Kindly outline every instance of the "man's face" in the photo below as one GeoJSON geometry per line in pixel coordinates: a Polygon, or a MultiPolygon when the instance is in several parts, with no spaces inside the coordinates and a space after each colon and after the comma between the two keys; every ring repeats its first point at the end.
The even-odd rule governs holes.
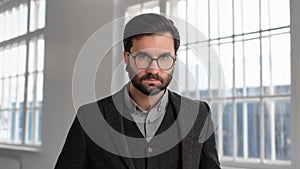
{"type": "Polygon", "coordinates": [[[142,53],[152,57],[154,60],[161,56],[167,55],[175,58],[174,43],[173,36],[169,33],[164,33],[160,34],[147,35],[137,38],[133,39],[132,43],[132,47],[130,50],[130,56],[126,53],[124,53],[124,57],[126,65],[126,69],[128,72],[133,86],[141,92],[147,95],[154,95],[158,93],[163,90],[165,90],[171,81],[173,73],[173,67],[167,70],[163,70],[159,68],[157,61],[153,60],[151,64],[148,68],[144,68],[142,69],[137,66],[132,56],[136,56],[138,53],[142,53]]]}

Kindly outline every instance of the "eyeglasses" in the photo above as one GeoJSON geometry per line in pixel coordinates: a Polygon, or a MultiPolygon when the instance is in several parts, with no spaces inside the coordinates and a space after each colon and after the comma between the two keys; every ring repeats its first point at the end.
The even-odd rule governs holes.
{"type": "Polygon", "coordinates": [[[140,69],[146,69],[150,67],[154,59],[156,61],[159,68],[163,70],[168,70],[172,68],[176,60],[175,56],[170,55],[172,54],[166,53],[161,55],[157,58],[156,59],[151,57],[151,55],[145,52],[138,52],[134,54],[129,54],[131,53],[127,52],[128,56],[131,56],[134,60],[136,67],[140,69]]]}

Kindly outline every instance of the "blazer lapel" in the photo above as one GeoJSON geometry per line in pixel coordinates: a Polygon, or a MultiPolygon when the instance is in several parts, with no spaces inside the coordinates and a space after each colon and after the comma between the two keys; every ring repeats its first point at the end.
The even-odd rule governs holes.
{"type": "Polygon", "coordinates": [[[178,119],[177,119],[179,123],[180,131],[181,136],[185,138],[181,141],[182,145],[182,168],[187,169],[195,169],[199,168],[201,146],[198,142],[197,128],[194,125],[191,129],[191,123],[193,124],[196,120],[195,121],[195,117],[197,117],[199,106],[200,105],[195,102],[191,101],[172,92],[168,92],[170,93],[170,100],[174,107],[175,111],[178,115],[178,119]]]}
{"type": "Polygon", "coordinates": [[[112,105],[106,115],[106,121],[110,124],[112,128],[118,132],[110,132],[112,139],[117,150],[121,155],[126,155],[124,156],[120,156],[123,161],[129,169],[135,169],[134,163],[133,162],[131,158],[130,150],[129,150],[127,141],[124,129],[122,115],[124,108],[124,92],[125,88],[124,88],[112,96],[112,105]]]}

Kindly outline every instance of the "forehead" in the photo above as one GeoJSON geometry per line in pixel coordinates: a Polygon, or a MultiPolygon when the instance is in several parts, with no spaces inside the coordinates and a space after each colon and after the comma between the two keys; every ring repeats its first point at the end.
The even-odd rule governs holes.
{"type": "Polygon", "coordinates": [[[174,41],[172,36],[170,32],[165,32],[167,33],[155,34],[147,35],[136,38],[133,39],[132,44],[131,52],[133,53],[139,51],[143,51],[148,49],[152,49],[152,50],[156,49],[159,51],[167,51],[171,53],[174,53],[174,41]]]}

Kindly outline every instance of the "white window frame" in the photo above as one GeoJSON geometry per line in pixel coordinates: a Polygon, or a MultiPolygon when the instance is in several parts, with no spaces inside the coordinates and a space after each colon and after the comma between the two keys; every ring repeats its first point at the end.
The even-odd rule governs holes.
{"type": "MultiPolygon", "coordinates": [[[[29,93],[28,92],[30,87],[32,88],[33,100],[35,103],[38,96],[40,101],[43,101],[42,96],[43,80],[41,80],[37,90],[37,77],[43,78],[44,56],[44,46],[45,48],[44,40],[45,18],[45,10],[46,0],[9,0],[0,2],[0,12],[4,11],[8,11],[15,7],[19,6],[21,4],[27,5],[27,23],[17,23],[20,24],[27,24],[26,31],[24,34],[14,36],[4,39],[0,41],[0,48],[6,48],[11,45],[23,43],[25,44],[26,52],[24,54],[26,58],[25,60],[25,73],[22,75],[17,74],[17,77],[24,76],[24,86],[22,116],[22,135],[19,141],[9,139],[5,141],[0,141],[0,148],[4,149],[8,149],[37,152],[41,145],[41,118],[39,113],[42,111],[42,102],[40,105],[36,105],[34,102],[32,106],[28,105],[27,101],[29,93]],[[34,58],[34,65],[35,69],[32,73],[28,71],[29,67],[29,60],[31,57],[34,58]],[[29,119],[28,112],[30,108],[32,111],[32,116],[31,118],[32,122],[31,131],[29,131],[29,119]],[[29,75],[33,77],[33,85],[28,87],[29,79],[28,81],[29,75]],[[28,132],[31,132],[31,137],[32,138],[28,139],[28,132]],[[30,44],[33,44],[32,48],[30,50],[30,44]],[[30,9],[34,6],[34,10],[30,9]],[[38,66],[36,62],[40,62],[38,66]],[[41,46],[37,46],[39,43],[41,46]],[[30,24],[34,22],[35,20],[34,24],[30,24]]],[[[16,121],[15,126],[15,131],[14,135],[17,136],[18,125],[20,125],[16,121]]],[[[13,110],[7,110],[10,111],[15,111],[13,110]]]]}
{"type": "MultiPolygon", "coordinates": [[[[223,143],[221,139],[218,143],[220,157],[222,165],[226,167],[234,167],[257,168],[291,168],[291,161],[278,161],[280,160],[270,161],[264,160],[264,131],[263,127],[260,127],[260,137],[261,135],[260,144],[260,159],[256,160],[257,159],[249,159],[245,160],[242,158],[237,158],[237,141],[236,143],[237,137],[237,125],[236,121],[237,117],[236,107],[234,105],[233,110],[233,130],[234,128],[233,137],[233,152],[234,156],[230,158],[224,157],[222,156],[223,152],[223,143]]],[[[273,98],[292,99],[290,94],[279,94],[281,95],[266,96],[262,95],[258,96],[247,96],[239,97],[235,96],[231,97],[226,97],[226,101],[231,100],[233,104],[238,100],[243,100],[243,102],[248,100],[255,99],[259,99],[259,103],[262,105],[264,99],[273,98]]],[[[177,4],[179,0],[169,0],[171,8],[175,8],[173,14],[178,14],[178,6],[177,4]]],[[[222,126],[222,121],[220,120],[218,125],[219,127],[217,132],[218,138],[222,138],[223,134],[222,126]]],[[[247,142],[248,138],[247,139],[247,134],[244,134],[244,150],[244,154],[247,154],[247,142]]],[[[247,119],[244,115],[243,123],[244,127],[244,133],[247,132],[247,119]]],[[[260,118],[260,125],[264,127],[264,117],[262,112],[260,118]]],[[[206,99],[210,102],[213,100],[222,100],[222,98],[214,98],[210,96],[206,99]]],[[[273,146],[272,151],[272,159],[275,160],[274,152],[275,150],[273,146]]],[[[210,41],[212,42],[216,41],[227,38],[223,38],[219,39],[217,38],[210,41]]],[[[286,28],[289,33],[289,26],[277,29],[282,29],[286,28]]],[[[260,88],[262,88],[262,79],[260,79],[261,83],[260,84],[260,88]]],[[[263,107],[260,105],[260,111],[263,111],[263,107]]],[[[219,110],[218,114],[222,114],[222,110],[219,110]]],[[[271,29],[268,31],[276,31],[276,29],[271,29]]],[[[230,40],[230,37],[228,37],[230,43],[233,39],[230,40]]],[[[236,91],[232,91],[233,94],[236,91]]],[[[233,88],[234,86],[236,84],[233,84],[233,88]]],[[[233,78],[235,77],[233,74],[233,78]]],[[[262,78],[262,74],[260,77],[262,78]]],[[[233,81],[234,83],[234,78],[233,81]]]]}
{"type": "MultiPolygon", "coordinates": [[[[234,103],[236,99],[241,100],[245,99],[248,100],[255,99],[259,99],[259,103],[262,104],[265,99],[270,99],[274,98],[279,99],[290,99],[291,108],[290,112],[291,124],[291,131],[292,147],[296,147],[295,144],[296,140],[300,141],[300,137],[296,132],[300,125],[296,120],[297,118],[299,123],[300,119],[300,116],[296,114],[296,110],[300,110],[300,106],[296,103],[296,99],[300,92],[300,79],[295,72],[300,72],[299,63],[300,57],[295,58],[294,53],[296,47],[293,41],[292,35],[296,34],[295,31],[289,29],[297,26],[292,18],[290,26],[279,28],[273,29],[268,30],[276,32],[276,29],[283,29],[285,28],[287,33],[291,33],[291,37],[292,41],[291,46],[292,50],[291,61],[291,70],[292,68],[291,77],[291,94],[283,94],[271,96],[265,96],[251,97],[253,96],[245,97],[236,97],[230,98],[234,103]],[[296,59],[296,62],[292,61],[296,59]],[[295,94],[298,93],[298,95],[295,94]]],[[[268,161],[264,159],[264,131],[263,127],[260,127],[261,136],[260,143],[260,159],[254,160],[249,159],[246,161],[242,158],[236,158],[236,157],[228,159],[221,157],[221,164],[226,168],[241,168],[239,167],[248,168],[272,168],[276,169],[283,168],[295,168],[295,166],[300,166],[300,162],[296,159],[299,155],[300,149],[291,148],[291,161],[283,161],[275,160],[274,150],[274,146],[271,148],[272,150],[271,154],[273,161],[268,161]]],[[[178,0],[169,0],[169,4],[165,5],[168,0],[160,0],[160,12],[164,13],[168,11],[174,16],[178,16],[178,5],[177,7],[178,0]],[[172,8],[171,12],[168,8],[172,8]]],[[[236,140],[236,115],[237,117],[235,105],[233,109],[234,135],[234,140],[236,140]]],[[[260,118],[260,125],[263,126],[264,124],[264,117],[262,112],[260,118]]],[[[300,12],[294,12],[298,9],[292,10],[297,7],[290,4],[292,13],[296,13],[299,14],[300,12]]],[[[218,136],[222,136],[222,130],[219,128],[218,136]]],[[[234,141],[234,152],[236,152],[236,141],[234,141]]],[[[299,7],[300,3],[297,0],[291,0],[296,2],[299,7]]],[[[260,111],[263,111],[263,106],[260,106],[260,111]]],[[[262,79],[261,80],[260,87],[262,87],[262,79]]],[[[300,35],[298,35],[298,40],[300,37],[300,35]]],[[[299,47],[299,41],[297,41],[298,45],[299,47]]],[[[245,126],[247,123],[242,124],[245,126]]],[[[275,134],[273,130],[273,134],[271,133],[273,135],[275,134]]],[[[299,55],[300,52],[296,53],[299,55]]],[[[261,74],[260,78],[262,78],[261,74]]],[[[246,145],[244,142],[244,146],[246,145]]],[[[210,99],[207,100],[210,101],[210,99]]]]}

